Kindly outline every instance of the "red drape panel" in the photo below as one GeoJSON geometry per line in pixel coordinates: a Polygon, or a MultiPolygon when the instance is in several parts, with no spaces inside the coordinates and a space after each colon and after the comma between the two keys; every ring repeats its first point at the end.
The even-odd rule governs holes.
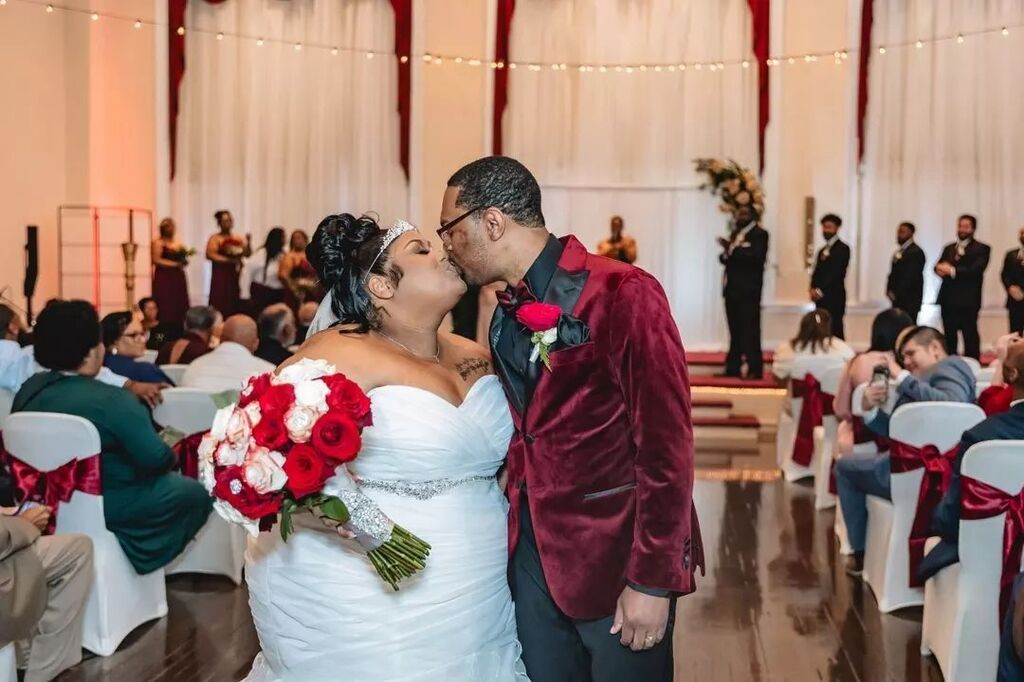
{"type": "MultiPolygon", "coordinates": [[[[503,117],[508,101],[508,68],[495,69],[493,120],[492,124],[493,136],[493,154],[498,155],[502,154],[503,141],[502,126],[503,117]]],[[[495,48],[495,61],[507,65],[509,61],[509,38],[511,25],[515,7],[515,0],[498,0],[495,48]]]]}
{"type": "MultiPolygon", "coordinates": [[[[400,161],[408,180],[409,174],[409,160],[411,109],[411,51],[412,29],[412,0],[390,0],[395,16],[395,52],[398,63],[398,108],[400,116],[400,161]],[[402,56],[409,57],[404,64],[401,60],[402,56]]],[[[169,87],[169,120],[171,179],[175,174],[177,118],[179,109],[179,91],[185,68],[185,38],[177,32],[178,28],[185,25],[185,14],[188,0],[168,0],[169,87]]],[[[226,0],[204,0],[210,4],[220,4],[226,0]]]]}
{"type": "Polygon", "coordinates": [[[871,36],[873,24],[873,16],[874,0],[863,0],[862,7],[860,45],[858,83],[857,122],[858,163],[862,161],[864,153],[866,115],[868,100],[868,72],[872,52],[871,45],[871,36]]]}
{"type": "Polygon", "coordinates": [[[758,134],[759,168],[763,173],[765,162],[765,136],[770,114],[770,104],[769,71],[768,60],[770,56],[770,0],[748,0],[752,15],[752,32],[753,50],[758,70],[758,134]]]}
{"type": "Polygon", "coordinates": [[[398,108],[400,119],[400,159],[407,181],[409,178],[411,112],[412,18],[412,0],[391,0],[395,18],[395,50],[398,72],[398,108]],[[404,56],[405,62],[401,61],[404,56]]]}

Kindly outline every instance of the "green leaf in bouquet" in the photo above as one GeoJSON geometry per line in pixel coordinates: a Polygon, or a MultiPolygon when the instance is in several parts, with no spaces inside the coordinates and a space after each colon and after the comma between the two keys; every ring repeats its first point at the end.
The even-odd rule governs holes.
{"type": "Polygon", "coordinates": [[[319,505],[320,511],[327,517],[341,524],[349,522],[350,515],[346,506],[338,497],[332,496],[325,496],[319,505]]]}
{"type": "Polygon", "coordinates": [[[210,397],[217,409],[223,409],[223,408],[237,403],[240,396],[240,391],[236,390],[225,391],[211,394],[210,397]]]}
{"type": "Polygon", "coordinates": [[[290,499],[285,499],[282,505],[281,511],[280,530],[281,536],[283,541],[287,541],[288,536],[293,532],[292,515],[296,508],[296,503],[290,499]]]}

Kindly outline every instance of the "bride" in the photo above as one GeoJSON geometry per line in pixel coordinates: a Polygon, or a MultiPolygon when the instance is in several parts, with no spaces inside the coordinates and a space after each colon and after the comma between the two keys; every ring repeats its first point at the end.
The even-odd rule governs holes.
{"type": "Polygon", "coordinates": [[[506,503],[494,477],[504,458],[513,429],[507,403],[486,351],[472,342],[438,331],[443,318],[467,289],[454,265],[439,257],[440,247],[404,221],[385,233],[371,216],[330,215],[321,222],[306,253],[330,293],[317,316],[320,328],[332,325],[309,339],[289,363],[305,358],[326,360],[362,387],[371,399],[374,425],[364,430],[361,454],[351,466],[363,489],[389,517],[433,545],[426,568],[394,591],[378,577],[359,546],[309,515],[295,516],[296,533],[284,544],[278,532],[262,533],[249,547],[245,569],[252,612],[261,647],[247,681],[344,679],[352,682],[525,681],[507,578],[506,503]]]}

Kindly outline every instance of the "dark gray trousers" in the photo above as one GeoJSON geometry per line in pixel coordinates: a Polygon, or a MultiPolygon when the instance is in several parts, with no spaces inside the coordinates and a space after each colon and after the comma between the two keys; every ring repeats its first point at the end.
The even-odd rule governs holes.
{"type": "Polygon", "coordinates": [[[673,598],[664,640],[651,649],[636,653],[621,644],[619,635],[609,635],[615,613],[601,619],[585,621],[571,619],[560,610],[551,597],[541,564],[525,494],[520,500],[520,530],[517,548],[510,562],[509,577],[516,612],[518,635],[523,647],[523,659],[531,682],[671,682],[673,678],[672,636],[674,622],[675,602],[673,598]]]}

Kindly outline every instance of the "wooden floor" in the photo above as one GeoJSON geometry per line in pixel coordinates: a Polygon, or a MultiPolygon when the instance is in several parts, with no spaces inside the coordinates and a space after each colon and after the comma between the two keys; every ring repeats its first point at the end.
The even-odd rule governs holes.
{"type": "MultiPolygon", "coordinates": [[[[941,674],[933,661],[920,657],[920,610],[909,610],[898,615],[880,615],[869,589],[847,578],[837,560],[831,531],[833,512],[815,512],[810,488],[780,482],[698,480],[695,489],[709,567],[695,594],[680,600],[676,635],[676,680],[708,682],[729,681],[941,681],[941,674]]],[[[245,590],[220,579],[179,576],[168,580],[169,617],[138,629],[113,657],[89,659],[59,678],[63,681],[236,681],[244,676],[259,646],[249,619],[245,590]]]]}

